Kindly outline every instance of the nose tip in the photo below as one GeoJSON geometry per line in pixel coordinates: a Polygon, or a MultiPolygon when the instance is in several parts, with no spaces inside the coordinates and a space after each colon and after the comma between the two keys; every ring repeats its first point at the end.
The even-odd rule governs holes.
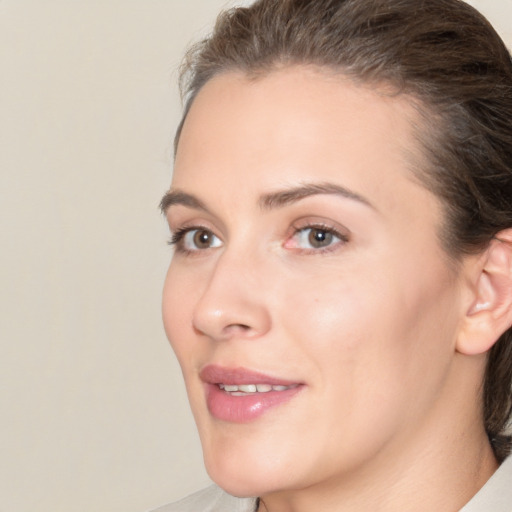
{"type": "Polygon", "coordinates": [[[193,323],[196,330],[212,339],[220,341],[235,338],[242,338],[249,339],[256,338],[264,334],[268,331],[270,324],[270,320],[268,314],[261,308],[254,304],[243,304],[239,302],[235,305],[230,306],[226,304],[221,308],[217,307],[209,309],[208,304],[203,301],[196,309],[193,320],[193,323]]]}
{"type": "Polygon", "coordinates": [[[193,325],[196,330],[214,340],[225,340],[233,338],[253,339],[263,335],[270,329],[271,320],[264,296],[264,290],[261,286],[251,285],[248,279],[242,279],[241,275],[235,275],[231,272],[226,272],[218,268],[197,303],[193,313],[193,325]]]}

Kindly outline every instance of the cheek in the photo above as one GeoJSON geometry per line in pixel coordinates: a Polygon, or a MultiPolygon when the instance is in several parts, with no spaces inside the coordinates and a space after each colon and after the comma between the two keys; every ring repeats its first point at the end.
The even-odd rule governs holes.
{"type": "Polygon", "coordinates": [[[198,287],[187,273],[177,269],[171,264],[164,283],[162,299],[162,313],[165,332],[181,368],[192,410],[195,414],[201,407],[202,388],[197,380],[193,378],[196,374],[196,370],[201,364],[199,359],[207,354],[209,349],[204,340],[199,340],[194,334],[192,323],[192,313],[198,299],[197,294],[198,287]]]}
{"type": "Polygon", "coordinates": [[[311,287],[305,284],[303,293],[291,293],[282,301],[286,306],[284,317],[288,335],[309,365],[313,376],[312,384],[323,398],[319,404],[319,409],[334,411],[333,420],[345,424],[338,417],[357,416],[360,407],[365,409],[368,402],[376,400],[372,395],[384,386],[390,388],[389,378],[395,376],[387,369],[395,364],[396,355],[392,339],[383,340],[386,322],[392,314],[392,302],[389,297],[382,301],[375,298],[384,296],[376,293],[377,285],[373,282],[363,282],[348,275],[331,275],[326,278],[318,277],[311,282],[311,287]]]}
{"type": "Polygon", "coordinates": [[[309,388],[308,415],[293,427],[301,433],[300,442],[316,448],[305,453],[304,457],[311,457],[310,466],[328,472],[342,466],[349,466],[372,454],[398,428],[407,400],[399,394],[403,392],[402,370],[406,355],[390,320],[396,303],[390,292],[382,293],[383,281],[355,279],[348,274],[331,275],[326,278],[318,277],[310,282],[302,281],[303,293],[291,292],[281,301],[286,305],[281,316],[290,345],[289,353],[295,355],[298,350],[309,388]]]}
{"type": "Polygon", "coordinates": [[[390,300],[376,301],[376,295],[383,297],[381,292],[376,293],[377,286],[346,274],[329,274],[325,276],[316,276],[308,282],[301,282],[301,290],[295,290],[289,286],[286,287],[289,293],[281,300],[284,305],[283,314],[288,320],[288,325],[302,341],[304,348],[311,352],[312,357],[317,357],[328,360],[332,357],[351,358],[365,346],[371,343],[371,334],[375,335],[383,321],[389,317],[391,307],[390,300]]]}
{"type": "Polygon", "coordinates": [[[352,271],[313,280],[302,293],[290,293],[285,299],[288,330],[292,333],[292,338],[300,340],[307,359],[313,362],[319,381],[333,399],[340,400],[354,411],[360,407],[366,410],[369,405],[380,404],[378,410],[382,410],[384,404],[394,402],[398,408],[414,396],[419,397],[428,390],[435,392],[445,375],[452,353],[453,340],[457,324],[456,287],[448,280],[443,281],[443,272],[432,272],[428,275],[405,271],[373,273],[353,270],[352,271]]]}
{"type": "Polygon", "coordinates": [[[195,299],[193,291],[194,287],[185,273],[176,271],[175,267],[171,263],[165,279],[162,297],[162,313],[164,328],[168,339],[182,367],[188,352],[192,350],[193,346],[190,334],[191,330],[191,316],[195,299]]]}

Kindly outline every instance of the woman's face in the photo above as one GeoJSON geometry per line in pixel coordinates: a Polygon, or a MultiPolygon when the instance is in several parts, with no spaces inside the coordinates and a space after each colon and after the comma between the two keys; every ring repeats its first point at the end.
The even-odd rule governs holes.
{"type": "Polygon", "coordinates": [[[171,191],[164,200],[176,247],[165,283],[163,309],[165,329],[183,370],[190,401],[199,430],[208,472],[217,483],[235,495],[255,495],[337,481],[361,471],[369,471],[412,450],[416,456],[430,449],[435,430],[453,410],[455,343],[462,313],[461,280],[437,241],[442,219],[438,200],[417,182],[409,168],[419,153],[411,125],[416,113],[406,99],[381,95],[339,77],[299,67],[281,70],[252,81],[240,74],[228,73],[208,81],[195,100],[181,134],[171,191]]]}

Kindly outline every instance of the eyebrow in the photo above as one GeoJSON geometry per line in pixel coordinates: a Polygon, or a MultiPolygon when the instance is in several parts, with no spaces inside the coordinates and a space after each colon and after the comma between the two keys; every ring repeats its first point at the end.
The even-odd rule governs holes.
{"type": "MultiPolygon", "coordinates": [[[[314,195],[336,195],[341,197],[359,202],[375,210],[373,205],[364,197],[342,186],[332,183],[326,182],[324,183],[315,183],[300,185],[295,187],[273,192],[267,193],[261,196],[259,200],[260,207],[264,210],[269,210],[283,207],[314,195]]],[[[159,206],[164,215],[172,205],[179,205],[208,212],[209,211],[205,204],[194,195],[180,191],[169,191],[163,196],[159,206]]]]}
{"type": "Polygon", "coordinates": [[[203,202],[193,195],[184,192],[178,191],[168,191],[163,197],[160,202],[159,207],[162,213],[165,215],[169,207],[173,205],[180,205],[199,210],[208,211],[207,207],[205,206],[203,202]]]}
{"type": "Polygon", "coordinates": [[[365,198],[357,193],[339,185],[327,182],[323,183],[314,183],[306,184],[280,191],[272,192],[264,195],[260,198],[259,202],[262,209],[273,209],[282,207],[296,202],[310,196],[327,194],[328,195],[336,195],[341,197],[359,202],[375,210],[373,205],[365,198]]]}

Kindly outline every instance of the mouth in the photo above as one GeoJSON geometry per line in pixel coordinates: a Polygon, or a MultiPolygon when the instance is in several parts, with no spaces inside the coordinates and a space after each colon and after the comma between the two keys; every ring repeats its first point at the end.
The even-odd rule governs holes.
{"type": "Polygon", "coordinates": [[[253,421],[269,411],[287,403],[304,387],[303,383],[290,381],[266,375],[243,368],[225,368],[214,365],[210,365],[203,368],[200,373],[200,378],[205,383],[206,402],[208,410],[213,417],[220,420],[233,423],[245,423],[253,421]]]}
{"type": "Polygon", "coordinates": [[[219,388],[232,396],[242,396],[251,395],[259,393],[268,393],[273,391],[277,392],[281,392],[289,390],[299,386],[299,384],[290,385],[290,386],[281,385],[259,384],[252,384],[234,385],[218,383],[220,384],[217,384],[219,388]]]}

